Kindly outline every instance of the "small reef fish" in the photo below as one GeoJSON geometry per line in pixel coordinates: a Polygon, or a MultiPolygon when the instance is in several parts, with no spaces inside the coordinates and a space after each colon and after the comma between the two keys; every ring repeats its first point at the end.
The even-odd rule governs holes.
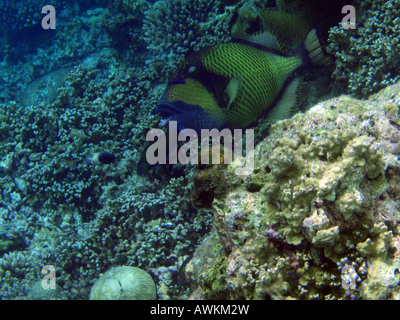
{"type": "Polygon", "coordinates": [[[96,152],[98,153],[94,153],[88,160],[96,164],[110,164],[115,162],[116,160],[116,156],[108,152],[96,152]]]}
{"type": "Polygon", "coordinates": [[[193,129],[198,132],[202,129],[245,128],[266,113],[269,120],[274,121],[290,117],[296,107],[297,91],[299,80],[292,77],[294,71],[310,62],[317,64],[322,64],[325,57],[321,49],[315,28],[308,35],[303,43],[292,56],[286,56],[280,51],[281,45],[279,41],[272,33],[262,32],[233,41],[216,45],[189,56],[180,67],[173,78],[168,84],[156,110],[161,116],[163,125],[171,120],[178,122],[178,130],[193,129]]]}

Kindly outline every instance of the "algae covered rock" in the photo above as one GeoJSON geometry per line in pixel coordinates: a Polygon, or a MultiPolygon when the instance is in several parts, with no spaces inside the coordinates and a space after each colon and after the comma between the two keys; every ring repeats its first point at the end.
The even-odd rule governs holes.
{"type": "Polygon", "coordinates": [[[156,286],[151,276],[143,270],[135,267],[123,266],[112,268],[103,275],[97,281],[92,288],[90,294],[90,300],[156,300],[156,286]]]}
{"type": "MultiPolygon", "coordinates": [[[[396,148],[400,140],[395,138],[400,132],[399,117],[400,87],[398,83],[365,100],[358,100],[345,95],[320,103],[307,111],[273,125],[269,134],[254,150],[254,173],[248,176],[235,176],[235,162],[225,167],[221,166],[219,175],[207,174],[206,170],[216,171],[215,167],[199,169],[198,177],[207,177],[207,183],[226,191],[207,194],[207,204],[211,204],[214,213],[215,235],[204,240],[207,244],[200,247],[186,270],[193,289],[192,298],[265,299],[346,299],[350,298],[373,299],[377,297],[396,298],[400,292],[396,282],[399,264],[399,211],[400,163],[396,148]],[[216,249],[208,248],[209,257],[205,256],[204,248],[214,245],[216,249]],[[217,272],[210,272],[210,265],[218,265],[217,272]],[[391,285],[382,293],[378,293],[389,281],[391,285]],[[390,271],[381,272],[380,264],[390,271]],[[203,259],[196,259],[200,254],[203,259]]],[[[205,197],[195,193],[205,190],[195,189],[193,199],[205,197]]]]}

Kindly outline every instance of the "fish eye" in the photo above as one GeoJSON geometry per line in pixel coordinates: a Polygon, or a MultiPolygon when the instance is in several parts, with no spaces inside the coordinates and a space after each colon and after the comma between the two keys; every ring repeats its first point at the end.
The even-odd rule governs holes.
{"type": "Polygon", "coordinates": [[[195,72],[197,70],[196,66],[193,66],[193,65],[189,67],[188,72],[191,73],[195,72]]]}

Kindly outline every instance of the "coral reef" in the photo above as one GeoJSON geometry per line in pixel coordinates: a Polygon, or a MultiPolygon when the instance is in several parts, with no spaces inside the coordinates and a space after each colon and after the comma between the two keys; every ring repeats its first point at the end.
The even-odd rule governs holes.
{"type": "Polygon", "coordinates": [[[333,74],[333,78],[338,86],[341,90],[357,97],[367,97],[369,94],[374,93],[390,84],[397,82],[400,78],[399,70],[400,62],[400,45],[399,41],[400,29],[399,24],[400,18],[398,15],[400,8],[400,3],[395,0],[382,0],[378,1],[356,1],[355,5],[357,12],[357,23],[355,29],[343,29],[340,25],[332,28],[329,33],[329,43],[328,51],[335,56],[335,69],[333,74]]]}
{"type": "MultiPolygon", "coordinates": [[[[138,0],[53,1],[57,10],[57,32],[45,32],[39,27],[41,1],[34,0],[27,2],[1,1],[0,88],[0,289],[1,299],[88,299],[93,285],[103,272],[122,265],[144,269],[155,281],[158,299],[187,299],[192,288],[191,298],[227,299],[300,298],[398,298],[397,273],[399,252],[398,227],[400,216],[398,188],[400,141],[398,114],[399,97],[392,93],[398,85],[365,102],[343,97],[321,103],[305,114],[274,125],[267,138],[268,126],[261,119],[257,128],[256,170],[254,175],[242,179],[234,175],[235,163],[230,166],[159,166],[139,176],[135,170],[144,150],[146,131],[158,126],[159,120],[154,111],[170,74],[182,57],[212,44],[229,40],[235,18],[250,19],[249,28],[256,32],[259,26],[251,24],[258,8],[267,9],[274,1],[138,0]],[[57,290],[43,291],[41,267],[52,264],[56,270],[57,290]],[[115,162],[105,164],[89,161],[98,151],[115,154],[115,162]],[[342,279],[358,284],[356,289],[343,290],[342,279]]],[[[378,87],[394,81],[397,75],[384,66],[392,65],[398,54],[397,45],[390,56],[369,33],[384,27],[372,17],[378,7],[370,0],[361,5],[367,21],[360,29],[359,41],[376,49],[376,69],[368,68],[374,78],[392,72],[392,77],[386,75],[378,87]]],[[[350,80],[357,69],[356,64],[368,63],[369,51],[361,49],[363,58],[352,64],[343,64],[345,54],[355,55],[348,46],[357,40],[332,29],[331,48],[339,48],[336,66],[342,68],[350,80]]],[[[285,13],[302,10],[305,1],[276,1],[285,13]]],[[[391,4],[397,9],[397,3],[380,1],[384,6],[378,17],[392,19],[391,4]]],[[[312,91],[303,91],[311,103],[317,99],[317,85],[312,91]]],[[[391,42],[398,28],[394,24],[385,34],[391,42]]],[[[358,92],[371,83],[365,79],[349,93],[358,92]]],[[[322,3],[327,7],[342,2],[331,0],[322,3]]],[[[342,84],[337,71],[333,77],[342,84]]]]}
{"type": "Polygon", "coordinates": [[[219,1],[215,0],[210,1],[202,0],[179,0],[163,1],[161,0],[156,2],[145,12],[145,16],[143,28],[144,32],[144,39],[148,44],[148,48],[157,59],[151,61],[154,67],[160,70],[160,74],[165,75],[165,82],[173,70],[185,55],[189,54],[211,45],[230,40],[230,25],[234,10],[230,8],[224,8],[219,1]]]}
{"type": "MultiPolygon", "coordinates": [[[[0,2],[0,27],[4,28],[7,30],[18,30],[26,28],[29,28],[41,23],[41,20],[43,16],[41,12],[42,7],[48,4],[47,1],[41,0],[19,1],[15,1],[5,0],[0,2]]],[[[61,9],[69,2],[64,0],[56,0],[51,3],[56,9],[61,9]]]]}
{"type": "Polygon", "coordinates": [[[41,102],[53,102],[57,94],[57,89],[62,86],[69,71],[77,65],[77,61],[86,61],[86,65],[95,64],[101,54],[111,51],[111,37],[103,30],[102,25],[107,17],[108,9],[98,10],[89,9],[84,16],[78,16],[79,8],[73,6],[65,12],[66,17],[60,13],[57,19],[57,31],[48,33],[39,28],[35,35],[25,34],[21,31],[13,36],[7,35],[3,37],[3,46],[0,55],[1,59],[0,70],[3,75],[0,79],[1,88],[0,93],[0,101],[10,101],[14,100],[25,106],[30,105],[37,105],[41,102]]]}
{"type": "MultiPolygon", "coordinates": [[[[17,110],[18,117],[4,115],[8,122],[8,135],[4,134],[3,139],[11,138],[5,145],[3,161],[2,184],[8,191],[2,198],[3,203],[7,203],[7,209],[3,208],[1,218],[5,221],[4,232],[7,236],[2,247],[5,252],[11,250],[22,257],[11,264],[6,257],[1,271],[4,275],[4,298],[11,298],[28,291],[32,283],[38,276],[32,272],[38,266],[54,263],[62,279],[60,283],[67,292],[69,298],[84,298],[88,296],[87,285],[81,283],[82,277],[93,279],[103,270],[122,261],[153,270],[168,289],[163,298],[186,291],[175,282],[180,264],[191,254],[199,236],[207,232],[211,221],[209,213],[201,214],[190,205],[191,184],[187,177],[174,178],[152,181],[132,175],[139,147],[153,118],[148,115],[145,102],[140,97],[137,103],[142,106],[141,112],[125,109],[126,116],[120,119],[120,125],[112,124],[133,96],[121,98],[111,95],[93,104],[89,94],[83,99],[67,101],[73,97],[69,92],[81,87],[84,81],[88,93],[93,90],[95,99],[100,87],[92,87],[95,82],[86,70],[80,69],[73,73],[75,81],[61,91],[49,114],[35,112],[30,108],[21,108],[14,103],[14,108],[2,109],[12,113],[17,110]],[[110,136],[119,137],[120,147],[114,144],[113,151],[119,155],[117,165],[96,165],[86,161],[92,151],[110,149],[110,136]],[[91,125],[94,118],[104,111],[104,127],[97,121],[97,129],[91,125]],[[19,281],[13,281],[19,268],[30,274],[19,281]],[[90,105],[94,107],[92,117],[80,107],[90,105]],[[7,284],[17,282],[18,286],[8,293],[7,284]],[[71,108],[57,108],[62,100],[71,108]],[[108,107],[108,98],[114,107],[113,116],[108,107]],[[11,232],[20,220],[22,225],[11,232]],[[28,210],[27,205],[33,206],[35,210],[28,210]],[[36,137],[44,139],[32,139],[32,133],[36,137]],[[81,253],[82,247],[86,248],[85,253],[81,253]],[[139,123],[131,119],[142,119],[139,123]],[[16,121],[25,118],[26,122],[16,121]],[[53,136],[48,133],[57,131],[53,136]],[[21,141],[17,146],[14,141],[21,141]]],[[[107,84],[111,88],[118,83],[130,83],[122,79],[107,84]]],[[[140,88],[136,82],[132,82],[132,88],[140,88]]],[[[131,75],[137,75],[136,68],[131,75]]],[[[143,80],[142,85],[149,84],[143,80]]]]}
{"type": "MultiPolygon", "coordinates": [[[[57,282],[68,299],[88,299],[90,288],[100,273],[114,266],[124,264],[143,268],[154,276],[160,289],[159,297],[163,299],[186,297],[188,285],[180,283],[181,266],[193,252],[200,238],[211,229],[211,215],[208,211],[195,209],[191,204],[190,168],[177,168],[173,171],[158,167],[159,177],[141,176],[136,175],[136,165],[142,152],[147,131],[158,125],[159,118],[152,112],[163,90],[158,70],[143,66],[137,56],[127,60],[119,52],[111,38],[124,23],[118,21],[103,32],[106,21],[120,4],[116,3],[107,8],[86,8],[72,19],[59,24],[55,42],[50,46],[30,52],[26,57],[31,63],[26,63],[17,55],[13,64],[5,57],[2,71],[7,88],[15,87],[13,93],[5,92],[0,109],[0,137],[3,147],[0,152],[1,210],[0,274],[2,281],[0,288],[2,299],[26,299],[35,294],[35,285],[41,277],[40,266],[53,265],[57,272],[57,282]],[[110,164],[96,164],[89,161],[93,154],[104,151],[114,153],[117,162],[110,164]],[[40,77],[36,82],[24,73],[27,68],[32,76],[37,70],[40,77]]],[[[135,22],[143,20],[144,2],[123,1],[124,18],[135,22]]],[[[136,37],[143,38],[141,24],[135,24],[123,33],[137,32],[136,37]]],[[[141,50],[141,45],[132,43],[128,51],[141,50]]]]}
{"type": "Polygon", "coordinates": [[[400,82],[365,101],[343,96],[320,103],[303,114],[298,114],[291,119],[278,122],[272,126],[270,135],[256,147],[254,152],[255,162],[254,174],[247,176],[235,176],[236,161],[228,166],[216,166],[199,170],[194,174],[199,184],[205,179],[208,184],[219,184],[224,193],[199,189],[194,194],[198,206],[209,207],[211,203],[214,214],[215,234],[206,238],[186,268],[186,273],[192,284],[192,298],[271,299],[344,299],[348,298],[367,299],[395,299],[399,296],[398,277],[395,271],[399,264],[399,254],[398,195],[394,190],[399,187],[400,164],[396,147],[399,142],[399,123],[400,82]],[[349,289],[341,283],[345,276],[356,283],[349,289]],[[206,170],[221,170],[220,174],[207,175],[206,170]],[[348,276],[348,269],[354,270],[353,276],[348,276]],[[226,176],[223,181],[218,176],[226,176]]]}

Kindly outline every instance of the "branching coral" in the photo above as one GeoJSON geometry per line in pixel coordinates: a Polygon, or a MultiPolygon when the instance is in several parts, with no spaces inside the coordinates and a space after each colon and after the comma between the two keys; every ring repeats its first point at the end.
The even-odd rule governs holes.
{"type": "MultiPolygon", "coordinates": [[[[157,1],[150,9],[145,12],[144,29],[144,38],[155,57],[164,64],[166,63],[169,69],[179,63],[180,59],[186,55],[199,50],[205,46],[209,46],[230,39],[230,32],[229,28],[232,17],[232,10],[224,9],[218,0],[209,1],[203,0],[170,0],[166,1],[157,1]]],[[[166,75],[166,70],[161,73],[166,75]]]]}
{"type": "MultiPolygon", "coordinates": [[[[0,211],[6,230],[0,230],[7,237],[0,244],[3,255],[0,259],[3,299],[25,298],[40,277],[38,266],[54,264],[60,279],[58,283],[69,299],[88,299],[88,289],[98,275],[113,266],[125,263],[146,268],[163,288],[159,296],[165,299],[186,294],[187,286],[178,285],[179,268],[192,253],[199,238],[210,229],[212,215],[208,212],[199,213],[191,204],[191,184],[187,178],[172,178],[173,171],[151,180],[136,175],[136,167],[148,129],[158,126],[159,118],[152,112],[162,93],[158,70],[144,66],[127,66],[119,61],[108,35],[96,39],[106,47],[91,54],[96,45],[87,47],[81,51],[72,45],[66,52],[72,65],[78,63],[73,59],[84,58],[76,67],[62,69],[56,92],[46,87],[46,83],[55,82],[56,74],[47,75],[47,79],[28,86],[23,100],[10,102],[6,94],[0,108],[0,137],[3,147],[0,152],[0,179],[4,191],[0,198],[6,209],[0,211]],[[108,165],[97,165],[87,160],[97,151],[110,151],[117,157],[116,163],[108,165]],[[19,233],[9,229],[11,225],[18,227],[19,233]],[[23,271],[26,278],[20,279],[23,271]]],[[[102,32],[106,9],[87,10],[72,30],[71,41],[86,25],[99,27],[96,32],[89,32],[92,37],[97,32],[102,32]]],[[[58,55],[42,50],[26,57],[35,63],[32,73],[46,55],[50,56],[44,72],[61,66],[50,61],[58,55]]],[[[68,46],[68,40],[64,44],[58,43],[48,49],[68,46]]],[[[143,7],[133,13],[138,20],[143,19],[138,14],[143,7]]],[[[65,35],[66,29],[60,26],[59,35],[65,35]]],[[[129,7],[129,1],[125,1],[124,11],[129,7]]],[[[115,32],[119,22],[109,33],[115,32]]],[[[12,83],[21,81],[13,77],[12,83]]],[[[5,60],[3,68],[9,68],[5,60]]],[[[142,32],[137,27],[134,32],[142,32]]]]}
{"type": "Polygon", "coordinates": [[[328,48],[329,52],[335,55],[335,70],[333,76],[335,82],[341,86],[341,89],[359,97],[365,97],[370,94],[376,92],[380,89],[399,80],[400,78],[399,70],[400,66],[400,44],[399,40],[400,30],[400,18],[398,15],[400,8],[400,2],[393,0],[383,0],[379,1],[357,1],[357,24],[356,29],[350,29],[346,30],[340,26],[335,27],[330,30],[329,40],[330,44],[328,48]]]}
{"type": "Polygon", "coordinates": [[[135,68],[116,69],[109,73],[97,68],[82,66],[70,72],[64,87],[60,89],[55,101],[48,106],[25,107],[12,103],[1,108],[2,123],[1,136],[4,147],[1,152],[1,184],[7,189],[2,199],[8,208],[1,217],[5,221],[13,216],[12,208],[25,213],[25,218],[16,217],[13,223],[23,234],[9,235],[3,246],[7,253],[24,257],[23,268],[30,275],[16,287],[12,288],[11,284],[19,275],[8,263],[9,259],[3,262],[5,299],[11,299],[27,293],[37,278],[36,267],[53,263],[60,275],[60,283],[68,298],[88,298],[87,286],[82,284],[82,275],[91,281],[102,271],[124,262],[151,270],[167,290],[160,293],[164,299],[186,293],[186,287],[176,285],[175,281],[180,265],[193,251],[198,240],[210,227],[211,215],[207,213],[198,215],[190,203],[191,185],[186,177],[157,179],[150,184],[145,177],[140,178],[134,173],[137,160],[148,129],[157,125],[158,119],[151,112],[151,108],[156,104],[161,92],[158,87],[153,88],[151,81],[153,73],[135,68]],[[100,150],[109,150],[117,154],[117,164],[100,166],[87,161],[91,153],[100,150]],[[28,211],[26,204],[32,205],[35,209],[28,211]],[[38,111],[45,107],[47,112],[38,111]]]}
{"type": "MultiPolygon", "coordinates": [[[[20,30],[26,28],[28,28],[41,23],[42,14],[41,11],[42,7],[43,7],[49,3],[43,0],[23,1],[12,1],[6,0],[0,2],[0,26],[8,30],[20,30]]],[[[52,5],[59,9],[63,8],[64,5],[69,2],[62,0],[57,0],[52,2],[52,5]]]]}

